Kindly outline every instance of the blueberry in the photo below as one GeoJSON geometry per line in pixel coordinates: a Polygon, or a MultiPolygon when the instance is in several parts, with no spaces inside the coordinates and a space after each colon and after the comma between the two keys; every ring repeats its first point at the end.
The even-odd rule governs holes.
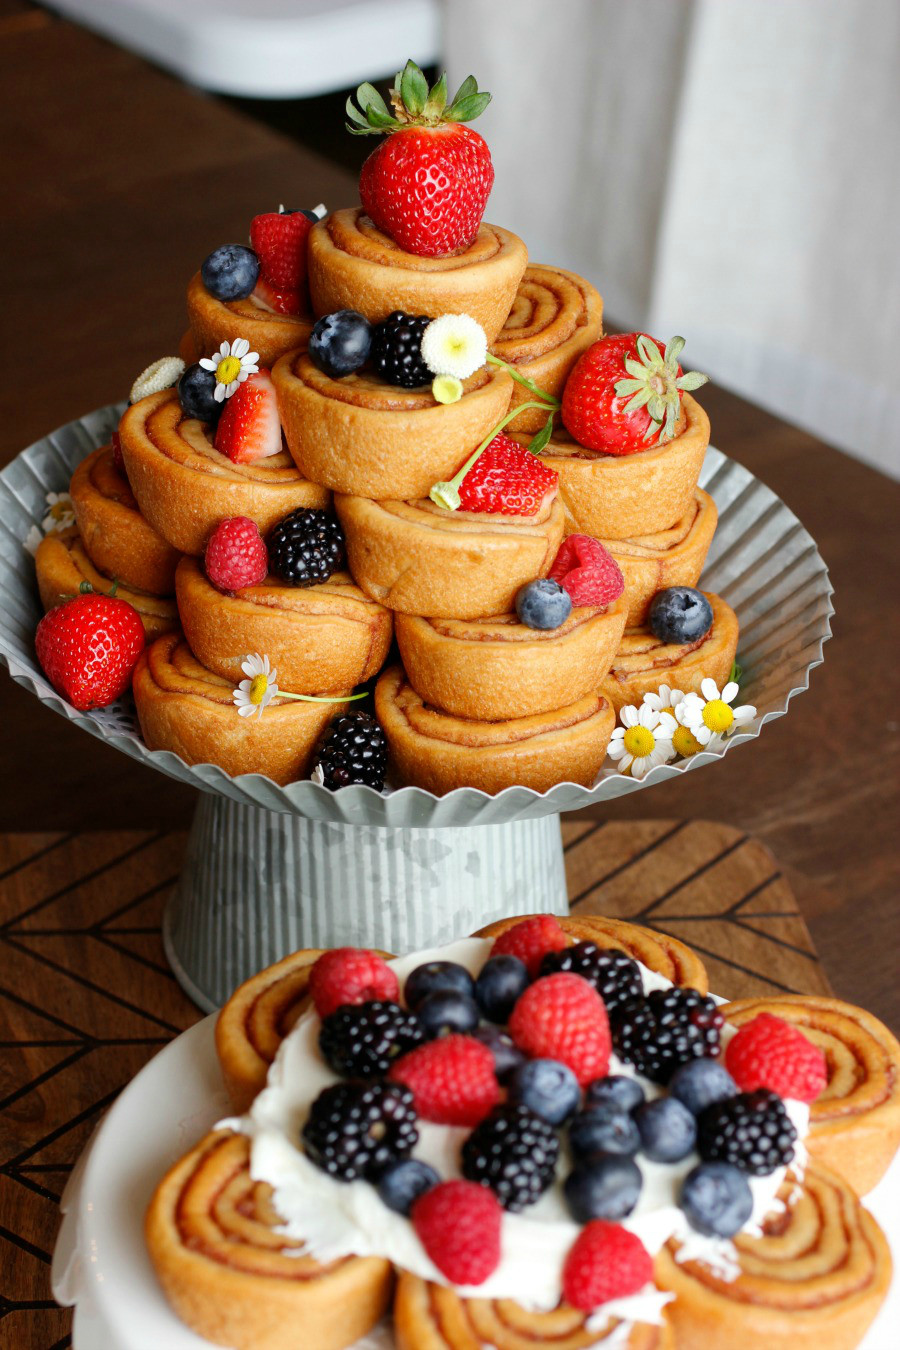
{"type": "Polygon", "coordinates": [[[680,644],[693,642],[703,637],[711,628],[713,621],[713,613],[710,603],[702,592],[692,587],[676,586],[657,591],[650,605],[647,622],[652,633],[662,642],[680,644]]]}
{"type": "Polygon", "coordinates": [[[570,1211],[578,1223],[586,1223],[593,1219],[620,1220],[626,1217],[634,1210],[641,1192],[642,1176],[639,1168],[632,1159],[614,1155],[599,1155],[589,1161],[579,1164],[567,1178],[564,1184],[564,1195],[570,1211]]]}
{"type": "Polygon", "coordinates": [[[260,270],[257,255],[251,248],[237,244],[228,244],[217,249],[207,257],[201,266],[201,278],[208,292],[214,297],[222,301],[232,301],[248,297],[257,285],[260,270]]]}
{"type": "Polygon", "coordinates": [[[639,1132],[642,1152],[653,1161],[667,1163],[677,1161],[687,1156],[695,1147],[697,1132],[696,1120],[686,1106],[679,1100],[669,1097],[662,1097],[646,1103],[636,1109],[633,1118],[639,1132]]]}
{"type": "Polygon", "coordinates": [[[533,629],[548,630],[557,628],[565,622],[572,610],[572,601],[567,591],[556,582],[548,578],[541,578],[526,584],[518,592],[514,601],[518,617],[523,624],[533,629]]]}
{"type": "Polygon", "coordinates": [[[520,959],[512,955],[499,955],[488,959],[475,981],[475,995],[483,1013],[490,1021],[502,1024],[507,1022],[516,1002],[530,982],[526,966],[520,959]]]}
{"type": "Polygon", "coordinates": [[[498,1081],[502,1082],[525,1061],[525,1056],[508,1033],[493,1025],[481,1025],[472,1032],[473,1037],[489,1048],[494,1058],[494,1070],[498,1081]]]}
{"type": "Polygon", "coordinates": [[[428,1039],[434,1039],[450,1032],[468,1034],[479,1024],[479,1009],[474,999],[451,990],[439,990],[425,997],[416,1007],[416,1015],[428,1039]]]}
{"type": "Polygon", "coordinates": [[[224,404],[216,402],[214,396],[217,380],[214,372],[206,370],[197,363],[188,367],[178,380],[177,391],[182,410],[186,417],[195,418],[214,425],[218,420],[224,404]]]}
{"type": "Polygon", "coordinates": [[[641,1137],[634,1120],[629,1114],[611,1107],[596,1107],[579,1113],[569,1125],[569,1140],[571,1149],[576,1160],[588,1159],[597,1154],[612,1154],[622,1156],[633,1156],[641,1146],[641,1137]]]}
{"type": "Polygon", "coordinates": [[[577,1109],[580,1095],[578,1082],[571,1070],[565,1065],[552,1059],[534,1059],[524,1063],[511,1074],[508,1084],[508,1100],[514,1104],[524,1104],[545,1121],[552,1125],[560,1125],[577,1109]]]}
{"type": "Polygon", "coordinates": [[[379,1196],[388,1208],[408,1217],[415,1200],[440,1182],[440,1176],[433,1167],[415,1158],[407,1158],[388,1164],[379,1174],[376,1185],[379,1196]]]}
{"type": "Polygon", "coordinates": [[[607,1106],[628,1114],[644,1102],[644,1091],[636,1079],[621,1075],[610,1075],[593,1081],[586,1089],[584,1105],[586,1110],[601,1106],[607,1106]]]}
{"type": "Polygon", "coordinates": [[[682,1187],[679,1202],[692,1228],[704,1235],[727,1238],[736,1234],[749,1220],[753,1207],[753,1198],[749,1183],[739,1168],[728,1162],[703,1162],[692,1169],[685,1178],[682,1187]]]}
{"type": "Polygon", "coordinates": [[[683,1103],[696,1117],[707,1107],[737,1094],[739,1089],[728,1071],[718,1062],[709,1058],[700,1058],[687,1061],[676,1070],[668,1084],[668,1093],[683,1103]]]}
{"type": "Polygon", "coordinates": [[[407,1007],[414,1012],[425,998],[437,992],[454,992],[470,998],[475,998],[475,986],[473,978],[465,967],[453,962],[437,960],[416,967],[407,978],[404,991],[407,1007]]]}
{"type": "Polygon", "coordinates": [[[324,316],[317,321],[309,337],[308,353],[312,363],[329,377],[338,378],[345,376],[359,369],[369,357],[372,338],[371,326],[364,316],[353,310],[340,310],[324,316]]]}

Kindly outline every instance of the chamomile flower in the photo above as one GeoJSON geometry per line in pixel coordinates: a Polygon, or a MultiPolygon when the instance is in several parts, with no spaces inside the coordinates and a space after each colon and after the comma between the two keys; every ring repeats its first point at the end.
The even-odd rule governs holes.
{"type": "Polygon", "coordinates": [[[71,496],[67,493],[60,493],[48,492],[46,496],[46,504],[48,509],[41,523],[44,534],[59,533],[71,527],[75,522],[75,516],[71,496]]]}
{"type": "Polygon", "coordinates": [[[166,356],[155,361],[143,370],[133,383],[128,400],[133,404],[150,395],[164,391],[177,383],[185,369],[185,363],[180,357],[166,356]]]}
{"type": "Polygon", "coordinates": [[[424,330],[421,341],[421,355],[424,362],[435,376],[451,376],[463,381],[485,364],[487,357],[487,336],[479,323],[467,314],[445,314],[433,320],[424,330]]]}
{"type": "Polygon", "coordinates": [[[608,756],[618,763],[618,770],[623,773],[629,771],[633,779],[640,780],[652,769],[670,760],[674,754],[672,738],[677,728],[677,721],[669,712],[661,712],[644,703],[639,707],[628,705],[620,710],[621,726],[614,729],[608,749],[608,756]]]}
{"type": "Polygon", "coordinates": [[[199,363],[201,367],[214,373],[216,378],[216,386],[214,392],[215,401],[222,402],[231,396],[235,391],[250,375],[258,372],[258,353],[250,350],[249,342],[241,337],[230,342],[224,341],[217,352],[210,357],[201,358],[199,363]]]}
{"type": "Polygon", "coordinates": [[[728,681],[720,691],[713,678],[705,678],[701,683],[701,694],[689,693],[681,706],[679,722],[691,732],[699,744],[705,748],[710,748],[742,726],[751,722],[756,716],[756,708],[752,705],[730,706],[740,690],[736,681],[728,681]]]}
{"type": "Polygon", "coordinates": [[[247,654],[241,665],[241,669],[248,678],[242,681],[237,689],[233,690],[233,702],[241,717],[252,717],[256,712],[260,716],[272,699],[278,696],[278,687],[274,680],[278,672],[271,667],[268,656],[257,654],[247,654]]]}
{"type": "Polygon", "coordinates": [[[677,709],[684,700],[686,696],[682,691],[666,684],[661,684],[656,692],[648,692],[643,695],[642,704],[646,705],[659,712],[664,712],[668,713],[677,719],[677,709]]]}
{"type": "Polygon", "coordinates": [[[38,526],[32,525],[29,530],[24,541],[24,546],[27,551],[34,557],[45,535],[38,526]]]}

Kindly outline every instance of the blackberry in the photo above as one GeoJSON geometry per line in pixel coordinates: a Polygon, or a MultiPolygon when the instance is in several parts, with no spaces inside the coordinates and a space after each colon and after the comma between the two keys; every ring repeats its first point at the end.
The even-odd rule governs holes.
{"type": "Polygon", "coordinates": [[[653,991],[645,998],[632,998],[618,1005],[610,1018],[614,1049],[621,1059],[631,1064],[648,1079],[665,1084],[679,1065],[691,1059],[714,1056],[718,1053],[720,1032],[724,1019],[714,1000],[691,988],[675,988],[653,991]]]}
{"type": "Polygon", "coordinates": [[[371,714],[363,712],[352,712],[341,715],[331,723],[317,753],[315,764],[321,771],[324,786],[333,790],[353,784],[364,784],[379,790],[383,787],[387,766],[387,743],[381,726],[371,714]]]}
{"type": "Polygon", "coordinates": [[[399,311],[395,311],[374,327],[370,355],[371,362],[377,374],[388,383],[406,388],[413,388],[431,384],[433,375],[422,359],[421,352],[421,340],[425,329],[431,321],[430,316],[412,316],[399,311]]]}
{"type": "Polygon", "coordinates": [[[362,1177],[375,1177],[389,1164],[410,1154],[419,1139],[412,1092],[401,1084],[348,1082],[336,1084],[323,1090],[313,1103],[302,1134],[305,1151],[316,1166],[340,1180],[350,1181],[362,1177]]]}
{"type": "Polygon", "coordinates": [[[307,587],[324,582],[343,565],[345,554],[344,534],[338,520],[325,510],[301,508],[289,514],[272,529],[267,540],[270,571],[292,585],[307,587]]]}
{"type": "Polygon", "coordinates": [[[797,1132],[780,1097],[766,1088],[747,1093],[741,1093],[707,1107],[698,1118],[698,1150],[703,1160],[733,1163],[744,1172],[754,1175],[767,1175],[780,1166],[786,1166],[793,1158],[797,1132]]]}
{"type": "Polygon", "coordinates": [[[356,1005],[344,1005],[323,1019],[319,1036],[319,1046],[324,1057],[333,1070],[345,1077],[370,1078],[386,1074],[394,1060],[423,1042],[424,1035],[417,1018],[394,1002],[375,1000],[356,1005]]]}
{"type": "Polygon", "coordinates": [[[563,971],[574,972],[588,980],[602,997],[610,1015],[625,1000],[643,997],[643,986],[638,963],[618,949],[602,949],[591,941],[582,941],[570,947],[546,953],[542,960],[540,970],[541,976],[563,971]]]}
{"type": "Polygon", "coordinates": [[[462,1173],[467,1179],[491,1187],[504,1209],[516,1212],[536,1202],[553,1181],[559,1150],[559,1139],[554,1129],[524,1105],[496,1107],[471,1133],[462,1148],[462,1173]]]}

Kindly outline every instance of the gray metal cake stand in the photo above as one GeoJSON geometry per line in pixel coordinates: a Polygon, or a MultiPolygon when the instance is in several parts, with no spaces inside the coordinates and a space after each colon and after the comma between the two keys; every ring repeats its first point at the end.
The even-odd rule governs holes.
{"type": "Polygon", "coordinates": [[[542,794],[517,786],[493,796],[465,787],[440,798],[418,788],[349,787],[334,793],[309,780],[280,787],[262,775],[230,776],[213,764],[189,766],[174,753],[148,750],[142,741],[131,696],[104,710],[78,713],[53,690],[37,664],[32,637],[41,613],[32,558],[23,545],[30,528],[44,517],[46,493],[64,491],[78,460],[107,441],[122,409],[111,405],[67,425],[25,450],[0,474],[0,558],[4,567],[0,654],[12,677],[56,712],[132,757],[201,790],[184,869],[165,916],[164,933],[169,960],[183,988],[206,1011],[219,1006],[241,980],[295,948],[364,943],[397,952],[436,945],[509,914],[533,911],[565,912],[567,903],[558,814],[612,799],[698,769],[758,735],[763,724],[785,713],[791,696],[807,688],[810,670],[822,662],[822,645],[830,635],[831,585],[815,543],[792,512],[747,470],[710,447],[699,482],[716,500],[720,518],[701,583],[730,602],[741,622],[742,701],[756,704],[759,716],[749,731],[734,735],[722,748],[656,768],[640,783],[617,772],[608,762],[591,789],[565,782],[542,794]]]}

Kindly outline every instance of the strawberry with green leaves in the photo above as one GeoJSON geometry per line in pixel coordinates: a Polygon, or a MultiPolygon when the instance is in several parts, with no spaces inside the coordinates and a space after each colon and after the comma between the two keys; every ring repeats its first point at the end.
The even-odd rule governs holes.
{"type": "Polygon", "coordinates": [[[120,697],[130,685],[134,668],[145,646],[145,631],[139,615],[132,605],[114,596],[115,585],[111,594],[95,593],[87,582],[80,594],[51,609],[38,624],[35,639],[37,657],[52,686],[77,710],[105,707],[120,697]]]}

